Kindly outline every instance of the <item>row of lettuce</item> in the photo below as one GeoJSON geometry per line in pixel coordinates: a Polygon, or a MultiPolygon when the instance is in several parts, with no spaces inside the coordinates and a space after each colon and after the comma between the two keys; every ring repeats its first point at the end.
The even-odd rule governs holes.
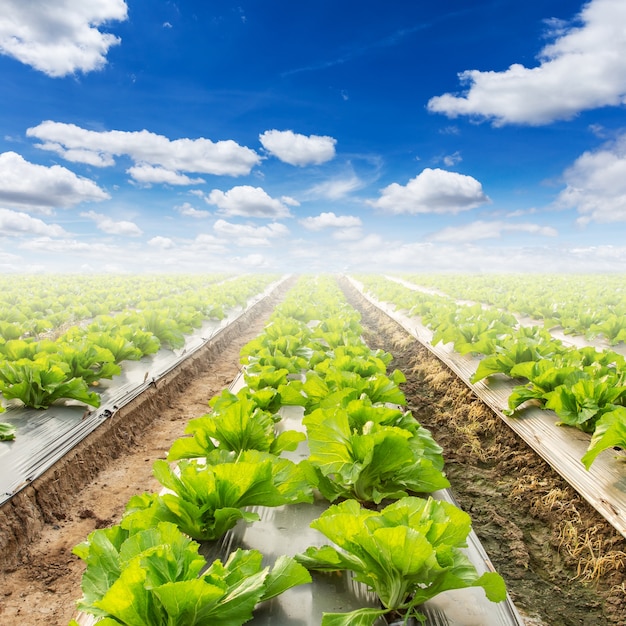
{"type": "MultiPolygon", "coordinates": [[[[246,304],[249,298],[265,289],[277,277],[268,276],[245,276],[216,284],[213,277],[195,280],[164,278],[161,290],[153,281],[135,286],[134,296],[132,291],[134,279],[126,278],[126,289],[110,296],[104,309],[87,307],[79,293],[65,294],[69,298],[75,297],[73,308],[67,300],[60,300],[70,313],[71,326],[54,339],[34,334],[18,321],[3,320],[4,336],[0,337],[0,394],[3,399],[29,408],[46,409],[56,401],[73,400],[97,408],[101,400],[96,388],[102,379],[111,379],[121,374],[123,362],[140,359],[164,349],[179,349],[185,345],[185,337],[199,329],[206,320],[222,320],[226,311],[246,304]],[[104,311],[92,318],[94,310],[104,311]]],[[[15,428],[8,424],[0,424],[0,439],[9,440],[15,437],[15,428]]],[[[17,303],[12,309],[14,319],[19,311],[17,303]]],[[[39,301],[48,302],[50,298],[41,296],[39,301]]],[[[19,319],[29,313],[23,308],[19,319]]],[[[118,285],[119,279],[110,286],[118,285]]]]}
{"type": "Polygon", "coordinates": [[[556,412],[559,425],[574,427],[591,434],[590,445],[581,460],[588,470],[600,452],[615,447],[626,448],[626,358],[610,349],[599,350],[592,346],[577,348],[565,345],[542,326],[521,326],[515,316],[497,309],[485,308],[479,304],[469,305],[459,304],[448,297],[421,292],[383,277],[358,276],[359,283],[378,300],[392,303],[397,309],[407,311],[409,316],[419,318],[422,324],[433,331],[432,345],[451,343],[457,353],[483,356],[469,382],[473,383],[499,375],[526,382],[515,386],[509,397],[507,415],[517,416],[528,403],[556,412]]]}
{"type": "Polygon", "coordinates": [[[419,605],[446,589],[480,586],[494,603],[506,599],[504,581],[493,571],[480,575],[463,552],[472,523],[468,515],[453,505],[424,495],[447,486],[440,446],[403,406],[406,402],[399,386],[405,379],[401,372],[386,373],[392,355],[380,350],[371,350],[362,342],[359,314],[349,307],[332,279],[303,277],[273,314],[264,332],[242,350],[246,386],[236,393],[226,390],[211,400],[212,412],[189,422],[186,436],[172,443],[167,460],[156,460],[153,473],[165,489],[160,493],[145,493],[131,498],[119,525],[94,531],[74,552],[87,563],[78,608],[99,618],[102,626],[125,624],[238,626],[252,619],[256,605],[292,587],[312,582],[310,570],[324,572],[347,571],[378,595],[380,607],[365,607],[349,613],[328,613],[322,616],[322,626],[375,625],[385,616],[422,620],[419,605]],[[257,550],[236,549],[223,561],[208,563],[198,554],[199,542],[216,542],[238,523],[254,523],[260,516],[248,507],[270,507],[309,502],[321,497],[328,499],[328,507],[311,525],[334,543],[289,556],[283,555],[270,567],[262,565],[263,555],[257,550]],[[305,433],[281,428],[279,410],[285,406],[303,406],[305,433]],[[308,457],[297,463],[281,455],[307,445],[308,457]]]}
{"type": "Polygon", "coordinates": [[[602,338],[611,345],[626,343],[626,281],[623,274],[587,275],[473,275],[412,274],[402,276],[409,282],[426,288],[438,290],[455,299],[484,303],[502,310],[528,317],[539,321],[548,329],[559,327],[566,334],[581,335],[590,340],[602,338]]]}
{"type": "Polygon", "coordinates": [[[178,294],[206,289],[230,277],[225,274],[206,274],[197,276],[182,275],[146,275],[126,276],[104,275],[95,277],[91,275],[10,275],[0,276],[0,338],[6,340],[24,337],[52,336],[61,328],[78,323],[82,320],[134,308],[143,309],[149,306],[153,308],[167,304],[168,299],[178,294]]]}

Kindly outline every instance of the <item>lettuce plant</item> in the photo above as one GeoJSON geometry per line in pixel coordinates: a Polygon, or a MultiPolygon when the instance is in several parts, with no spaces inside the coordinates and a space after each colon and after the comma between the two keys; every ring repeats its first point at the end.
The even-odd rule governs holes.
{"type": "Polygon", "coordinates": [[[348,415],[343,408],[319,409],[304,417],[303,422],[307,429],[310,454],[308,461],[316,471],[318,489],[331,502],[341,498],[354,498],[359,501],[379,503],[386,498],[399,498],[412,493],[429,493],[450,485],[442,470],[443,460],[440,454],[429,454],[435,450],[432,439],[425,429],[418,436],[405,429],[367,422],[360,433],[351,429],[348,415]]]}
{"type": "MultiPolygon", "coordinates": [[[[181,533],[174,524],[162,522],[152,528],[135,532],[118,526],[93,531],[86,541],[76,546],[73,552],[87,564],[82,583],[83,598],[78,602],[78,609],[101,618],[99,626],[112,626],[239,626],[250,620],[257,604],[276,596],[292,587],[309,582],[311,578],[307,570],[290,557],[280,556],[272,568],[262,566],[262,554],[255,550],[238,549],[229,556],[225,563],[217,559],[206,569],[206,560],[198,552],[199,545],[181,533]]],[[[74,619],[69,626],[79,626],[74,619]]]]}
{"type": "Polygon", "coordinates": [[[314,372],[309,372],[304,383],[297,381],[292,381],[290,385],[292,388],[291,393],[302,393],[306,399],[305,407],[307,412],[311,412],[317,408],[328,405],[327,397],[338,391],[347,390],[355,397],[367,396],[374,403],[389,403],[401,405],[405,404],[405,397],[398,385],[406,381],[404,374],[399,370],[395,370],[390,376],[380,373],[364,377],[353,371],[337,369],[331,365],[325,369],[324,376],[314,372]]]}
{"type": "Polygon", "coordinates": [[[626,386],[613,377],[605,376],[599,378],[590,378],[578,380],[572,384],[564,384],[559,386],[553,391],[546,395],[545,408],[554,410],[560,420],[560,424],[564,424],[577,427],[585,432],[593,433],[598,419],[605,413],[614,410],[617,405],[623,405],[626,400],[626,386]]]}
{"type": "Polygon", "coordinates": [[[626,450],[626,407],[620,406],[610,411],[606,412],[598,419],[587,451],[581,459],[587,470],[588,470],[600,452],[612,447],[618,447],[626,450]]]}
{"type": "MultiPolygon", "coordinates": [[[[183,532],[197,540],[211,540],[221,537],[241,519],[247,522],[259,520],[258,514],[243,509],[249,506],[280,506],[286,504],[313,501],[312,490],[303,468],[288,460],[253,450],[230,456],[231,461],[205,465],[194,461],[179,461],[177,474],[164,460],[157,460],[154,464],[154,473],[159,482],[170,491],[162,495],[148,494],[133,497],[129,500],[122,524],[126,528],[136,527],[147,528],[161,521],[169,521],[177,524],[183,532]]],[[[224,460],[224,455],[219,455],[220,460],[224,460]]]]}
{"type": "Polygon", "coordinates": [[[82,378],[88,386],[103,378],[111,379],[122,372],[119,365],[115,363],[115,358],[109,350],[98,345],[85,343],[79,347],[71,344],[57,343],[54,347],[54,352],[50,352],[50,358],[57,362],[64,362],[68,367],[68,378],[82,378]]]}
{"type": "Polygon", "coordinates": [[[12,362],[5,362],[0,364],[0,391],[6,399],[19,399],[28,407],[43,409],[47,408],[54,402],[61,399],[72,399],[97,408],[100,404],[100,398],[98,394],[89,391],[86,382],[80,378],[72,378],[68,376],[68,366],[62,362],[58,364],[50,363],[45,359],[20,359],[12,362]]]}
{"type": "Polygon", "coordinates": [[[194,436],[178,439],[173,443],[168,454],[168,460],[205,457],[214,449],[223,449],[238,452],[249,449],[254,449],[278,454],[285,450],[295,450],[299,442],[305,439],[305,435],[296,431],[285,431],[277,435],[275,431],[275,419],[271,413],[259,409],[253,399],[253,395],[242,390],[238,396],[231,394],[233,401],[229,402],[229,397],[219,396],[223,401],[214,408],[214,412],[190,421],[185,431],[194,436]]]}
{"type": "Polygon", "coordinates": [[[331,507],[310,524],[338,546],[311,547],[294,558],[308,569],[329,572],[348,570],[352,572],[355,580],[365,584],[379,596],[383,609],[366,608],[343,614],[324,614],[321,626],[346,626],[354,624],[361,626],[373,626],[379,617],[396,611],[404,616],[404,624],[412,617],[424,622],[425,618],[419,611],[419,606],[429,599],[446,590],[477,586],[483,587],[489,600],[496,602],[506,599],[505,581],[495,572],[479,574],[461,548],[466,547],[471,521],[467,514],[455,506],[444,501],[407,497],[401,499],[378,512],[361,508],[353,499],[331,507]]]}
{"type": "MultiPolygon", "coordinates": [[[[0,422],[0,441],[6,441],[15,440],[16,428],[13,424],[8,423],[0,422]]],[[[2,413],[6,410],[0,404],[0,413],[2,413]]]]}

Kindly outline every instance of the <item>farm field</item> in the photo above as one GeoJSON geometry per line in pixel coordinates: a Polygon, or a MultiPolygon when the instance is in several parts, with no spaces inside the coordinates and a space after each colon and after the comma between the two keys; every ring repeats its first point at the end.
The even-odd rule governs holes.
{"type": "MultiPolygon", "coordinates": [[[[504,577],[509,594],[529,624],[626,624],[624,538],[494,414],[472,391],[435,357],[342,279],[340,283],[352,305],[361,313],[364,336],[371,349],[380,349],[395,356],[388,370],[400,369],[408,379],[402,385],[407,407],[442,447],[446,472],[459,505],[471,515],[473,526],[497,571],[504,577]]],[[[208,401],[229,385],[239,371],[239,352],[245,344],[261,333],[277,301],[283,298],[288,285],[284,283],[222,339],[203,364],[182,371],[168,385],[157,382],[144,403],[139,395],[124,420],[106,421],[70,454],[45,489],[32,486],[44,518],[39,537],[21,550],[17,560],[3,576],[4,595],[0,611],[0,623],[67,623],[74,614],[73,603],[80,594],[81,561],[70,553],[73,546],[84,540],[90,531],[117,523],[130,496],[159,489],[150,472],[153,460],[165,457],[173,441],[181,436],[188,420],[206,413],[208,401]],[[73,489],[70,482],[63,484],[62,475],[72,472],[71,465],[94,465],[84,490],[60,497],[53,484],[60,481],[65,489],[73,489]]]]}

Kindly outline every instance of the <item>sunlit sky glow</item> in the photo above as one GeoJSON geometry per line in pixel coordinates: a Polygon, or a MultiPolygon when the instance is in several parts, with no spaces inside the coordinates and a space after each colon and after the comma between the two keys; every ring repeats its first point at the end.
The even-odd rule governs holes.
{"type": "Polygon", "coordinates": [[[626,272],[626,3],[622,0],[549,0],[527,3],[511,0],[422,2],[358,0],[277,1],[121,0],[4,0],[0,18],[0,69],[2,80],[0,151],[0,271],[46,273],[271,271],[626,272]]]}

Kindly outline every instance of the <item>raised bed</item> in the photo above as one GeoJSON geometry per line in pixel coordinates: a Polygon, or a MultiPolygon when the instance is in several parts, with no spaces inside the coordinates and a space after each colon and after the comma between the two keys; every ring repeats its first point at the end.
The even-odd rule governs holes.
{"type": "Polygon", "coordinates": [[[502,411],[508,407],[508,398],[516,383],[507,378],[494,376],[487,380],[472,384],[469,377],[475,372],[480,358],[469,355],[461,355],[455,352],[450,344],[431,345],[433,332],[421,324],[417,318],[409,318],[405,312],[398,311],[393,304],[380,302],[369,294],[365,293],[360,283],[353,279],[349,279],[352,285],[371,303],[397,322],[456,373],[495,413],[576,490],[621,534],[626,538],[626,454],[622,451],[607,450],[599,455],[588,471],[580,461],[589,444],[589,435],[576,429],[556,426],[557,418],[552,411],[531,407],[525,409],[522,417],[507,417],[502,411]]]}

